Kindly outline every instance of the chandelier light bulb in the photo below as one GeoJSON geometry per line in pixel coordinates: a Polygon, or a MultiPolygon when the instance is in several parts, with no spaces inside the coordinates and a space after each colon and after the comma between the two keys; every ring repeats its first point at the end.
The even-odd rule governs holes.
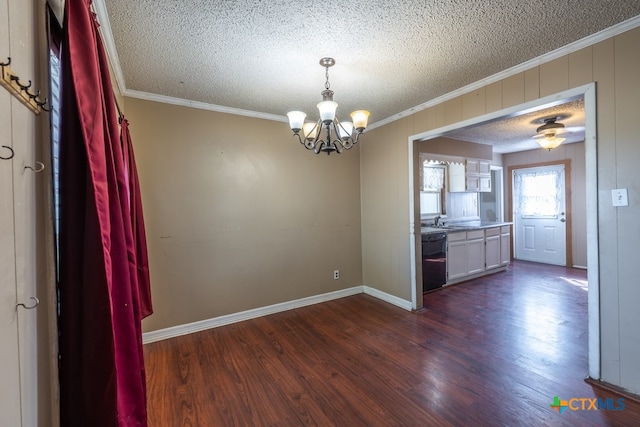
{"type": "Polygon", "coordinates": [[[319,128],[317,125],[317,123],[313,123],[309,122],[310,123],[304,123],[303,126],[302,130],[303,134],[303,137],[308,140],[312,140],[316,138],[319,132],[319,128]]]}
{"type": "Polygon", "coordinates": [[[287,113],[287,115],[289,119],[290,126],[293,131],[300,131],[300,129],[302,129],[303,124],[306,117],[306,113],[299,111],[292,111],[287,113]]]}
{"type": "Polygon", "coordinates": [[[370,114],[367,110],[357,110],[351,113],[351,117],[353,120],[353,124],[355,128],[359,131],[363,131],[367,126],[368,118],[370,114]]]}
{"type": "Polygon", "coordinates": [[[336,112],[338,104],[333,101],[323,101],[319,103],[318,102],[317,106],[320,115],[320,119],[324,124],[330,123],[334,120],[336,116],[336,112]]]}
{"type": "Polygon", "coordinates": [[[342,139],[346,139],[350,137],[351,137],[353,130],[354,126],[352,122],[340,122],[338,128],[338,133],[340,138],[342,139]]]}

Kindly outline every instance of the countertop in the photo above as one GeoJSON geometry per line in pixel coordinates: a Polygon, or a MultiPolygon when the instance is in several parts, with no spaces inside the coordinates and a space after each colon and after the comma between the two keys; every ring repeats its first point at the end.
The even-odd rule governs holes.
{"type": "Polygon", "coordinates": [[[514,223],[510,222],[499,222],[477,221],[465,221],[457,223],[453,222],[444,226],[440,227],[436,227],[430,226],[421,227],[421,234],[427,234],[447,232],[467,231],[470,230],[483,229],[497,227],[511,225],[514,223]]]}

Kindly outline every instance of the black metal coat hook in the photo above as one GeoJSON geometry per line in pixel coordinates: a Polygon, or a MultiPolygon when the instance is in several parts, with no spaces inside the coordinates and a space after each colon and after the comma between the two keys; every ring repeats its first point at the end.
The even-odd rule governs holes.
{"type": "Polygon", "coordinates": [[[45,165],[42,162],[36,161],[37,166],[38,164],[38,169],[35,169],[34,167],[27,165],[24,166],[23,172],[23,174],[25,170],[30,169],[35,173],[37,173],[41,172],[45,169],[45,165]]]}
{"type": "Polygon", "coordinates": [[[28,310],[30,310],[35,308],[38,306],[40,302],[38,298],[36,297],[31,297],[30,299],[35,301],[35,302],[32,306],[28,306],[23,303],[20,303],[16,304],[16,309],[21,306],[22,307],[28,310]]]}
{"type": "Polygon", "coordinates": [[[4,157],[0,156],[0,159],[5,160],[9,160],[13,158],[15,154],[14,150],[11,147],[3,145],[2,147],[8,149],[10,152],[10,156],[8,157],[4,157]]]}
{"type": "Polygon", "coordinates": [[[11,63],[11,57],[7,57],[7,62],[5,63],[0,62],[0,67],[4,67],[10,65],[11,63]]]}
{"type": "Polygon", "coordinates": [[[10,78],[13,81],[15,81],[22,91],[27,91],[28,93],[28,89],[32,86],[32,82],[30,79],[29,82],[27,85],[22,84],[19,80],[19,77],[14,75],[11,75],[10,78]]]}
{"type": "Polygon", "coordinates": [[[49,108],[45,107],[45,106],[47,103],[47,98],[44,98],[44,102],[43,100],[42,102],[37,99],[35,99],[36,104],[43,110],[47,112],[48,112],[52,111],[52,107],[50,105],[49,108]]]}

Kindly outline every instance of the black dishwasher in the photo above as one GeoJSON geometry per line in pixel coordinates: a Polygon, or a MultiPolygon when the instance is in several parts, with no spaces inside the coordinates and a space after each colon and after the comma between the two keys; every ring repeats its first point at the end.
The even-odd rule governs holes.
{"type": "Polygon", "coordinates": [[[423,292],[425,292],[442,287],[446,282],[446,233],[437,232],[422,235],[422,264],[423,286],[423,292]]]}

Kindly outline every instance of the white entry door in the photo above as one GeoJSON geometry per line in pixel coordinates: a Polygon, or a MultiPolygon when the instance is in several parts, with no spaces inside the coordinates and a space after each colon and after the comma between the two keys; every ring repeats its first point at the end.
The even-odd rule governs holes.
{"type": "Polygon", "coordinates": [[[566,266],[566,216],[565,193],[565,177],[564,164],[540,167],[519,169],[513,171],[513,206],[515,259],[566,266]]]}

